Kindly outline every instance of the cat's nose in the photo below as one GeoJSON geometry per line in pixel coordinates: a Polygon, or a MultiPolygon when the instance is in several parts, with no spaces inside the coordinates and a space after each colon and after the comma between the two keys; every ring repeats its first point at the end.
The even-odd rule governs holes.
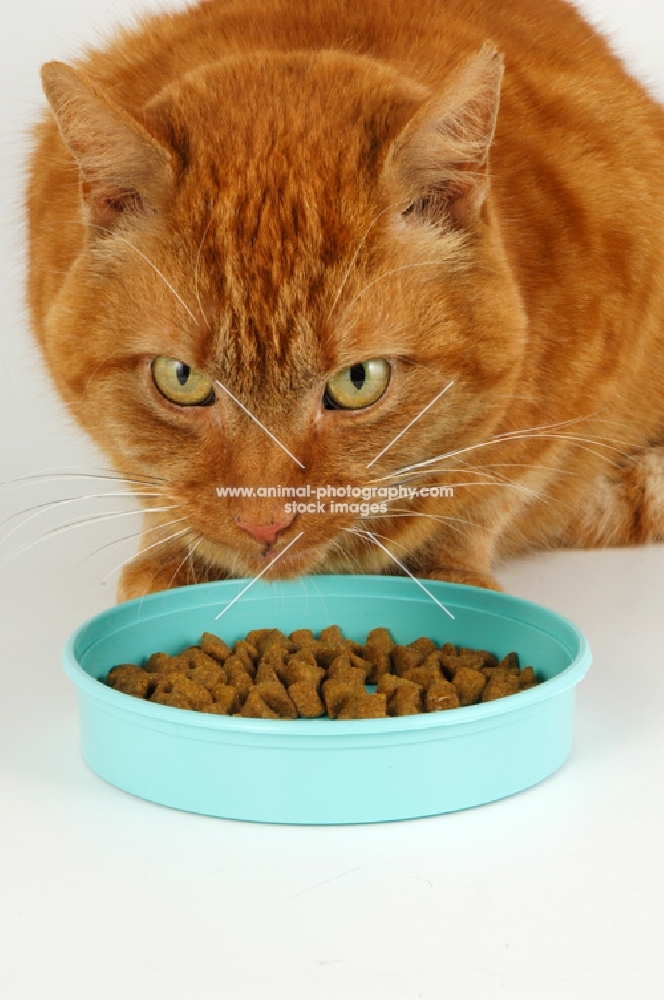
{"type": "Polygon", "coordinates": [[[260,522],[248,519],[241,515],[235,515],[235,522],[238,526],[260,542],[271,544],[276,541],[278,534],[291,524],[295,515],[291,514],[280,513],[278,516],[269,517],[267,521],[260,522]]]}

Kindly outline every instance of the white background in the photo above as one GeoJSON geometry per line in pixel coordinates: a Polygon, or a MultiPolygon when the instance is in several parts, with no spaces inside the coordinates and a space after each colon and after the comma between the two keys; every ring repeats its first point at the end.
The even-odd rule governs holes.
{"type": "MultiPolygon", "coordinates": [[[[590,638],[596,661],[578,691],[575,746],[571,758],[557,774],[526,793],[479,809],[422,821],[350,828],[295,828],[242,824],[187,815],[143,802],[106,785],[86,768],[79,755],[76,696],[58,663],[63,641],[79,621],[113,602],[116,565],[132,553],[132,540],[87,554],[138,529],[135,515],[55,534],[0,566],[0,747],[0,994],[10,1000],[173,998],[407,1000],[413,998],[576,1000],[655,997],[662,985],[664,689],[663,549],[545,554],[509,564],[498,573],[507,589],[550,606],[575,620],[590,638]]],[[[48,468],[88,468],[106,464],[65,416],[30,342],[23,304],[22,166],[28,129],[42,105],[37,69],[45,59],[71,57],[133,11],[166,5],[102,0],[22,0],[4,14],[0,38],[1,148],[0,393],[0,482],[48,468]]],[[[634,72],[664,100],[664,10],[661,0],[587,0],[579,5],[606,29],[634,72]]],[[[82,501],[37,518],[0,543],[0,560],[61,523],[111,509],[108,501],[82,501]]],[[[95,485],[69,482],[0,490],[0,519],[48,499],[96,491],[95,485]]]]}

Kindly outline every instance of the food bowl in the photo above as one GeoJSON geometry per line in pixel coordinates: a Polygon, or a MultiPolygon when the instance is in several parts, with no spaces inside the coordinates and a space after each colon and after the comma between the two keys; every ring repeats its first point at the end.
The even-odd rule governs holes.
{"type": "Polygon", "coordinates": [[[453,619],[408,577],[350,576],[315,576],[292,582],[257,583],[233,603],[248,581],[234,580],[185,587],[122,603],[88,620],[71,635],[63,651],[63,667],[79,690],[82,754],[91,769],[113,785],[142,798],[187,811],[233,819],[296,824],[354,824],[424,817],[480,805],[519,792],[555,772],[567,758],[572,747],[575,688],[592,661],[588,641],[575,625],[549,609],[504,594],[456,584],[426,580],[427,590],[454,615],[453,619]],[[545,680],[537,686],[498,700],[431,714],[363,720],[264,720],[206,714],[152,703],[113,690],[99,681],[118,663],[142,664],[153,651],[176,653],[210,630],[231,643],[254,628],[275,627],[288,633],[299,627],[315,631],[337,623],[346,636],[362,643],[372,627],[387,626],[397,643],[406,644],[419,637],[490,650],[500,657],[513,650],[545,680]]]}

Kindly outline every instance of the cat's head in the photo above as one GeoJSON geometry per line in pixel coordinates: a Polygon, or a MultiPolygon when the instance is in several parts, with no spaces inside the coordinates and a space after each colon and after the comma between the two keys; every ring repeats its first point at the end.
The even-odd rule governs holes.
{"type": "Polygon", "coordinates": [[[495,426],[509,400],[523,347],[524,317],[506,259],[489,190],[488,158],[497,116],[503,60],[489,45],[460,66],[440,93],[432,93],[377,60],[336,52],[239,55],[199,68],[160,91],[142,110],[126,110],[92,80],[57,62],[43,68],[44,85],[64,142],[79,167],[81,247],[47,319],[47,356],[60,389],[77,416],[125,475],[166,480],[168,496],[201,539],[199,552],[233,574],[253,575],[300,531],[305,533],[273,574],[290,575],[334,564],[334,552],[354,544],[344,529],[361,526],[385,532],[391,521],[350,513],[285,513],[283,497],[220,497],[216,487],[368,486],[397,469],[478,440],[495,426]],[[452,388],[402,436],[398,436],[450,382],[452,388]]]}

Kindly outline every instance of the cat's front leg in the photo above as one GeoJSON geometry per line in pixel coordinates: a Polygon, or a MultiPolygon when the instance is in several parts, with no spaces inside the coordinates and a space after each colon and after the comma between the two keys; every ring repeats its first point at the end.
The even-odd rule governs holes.
{"type": "Polygon", "coordinates": [[[421,574],[422,578],[464,584],[502,592],[503,588],[490,573],[472,569],[467,569],[461,566],[449,565],[440,565],[421,574]]]}
{"type": "Polygon", "coordinates": [[[167,556],[150,553],[140,554],[124,567],[117,588],[117,601],[121,602],[144,596],[150,593],[203,582],[209,582],[211,576],[199,565],[192,563],[187,552],[178,551],[172,555],[167,556]]]}

